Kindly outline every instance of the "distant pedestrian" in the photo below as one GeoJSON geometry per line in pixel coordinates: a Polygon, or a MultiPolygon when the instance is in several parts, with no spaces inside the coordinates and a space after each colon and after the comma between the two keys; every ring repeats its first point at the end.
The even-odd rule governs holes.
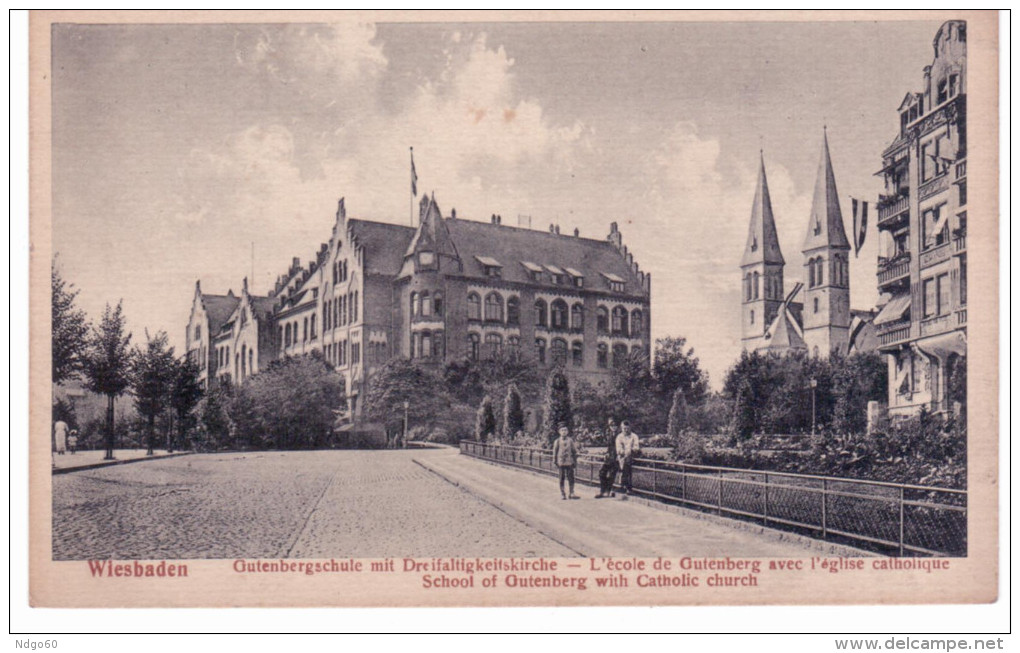
{"type": "Polygon", "coordinates": [[[62,420],[58,420],[54,425],[55,447],[57,455],[63,455],[65,452],[68,433],[68,424],[62,420]]]}
{"type": "Polygon", "coordinates": [[[569,485],[569,499],[580,499],[574,492],[575,478],[575,470],[577,458],[577,445],[569,433],[569,429],[565,423],[561,423],[558,430],[559,436],[554,445],[553,452],[553,458],[559,469],[559,483],[562,499],[567,499],[568,495],[565,490],[565,480],[569,485]]]}
{"type": "Polygon", "coordinates": [[[600,491],[595,497],[596,499],[615,496],[614,487],[616,476],[619,470],[619,461],[615,444],[616,428],[615,421],[610,417],[607,426],[605,440],[607,445],[602,464],[599,473],[600,491]]]}
{"type": "Polygon", "coordinates": [[[640,452],[640,442],[638,436],[630,431],[630,427],[628,421],[621,421],[621,433],[616,437],[616,452],[621,465],[621,483],[623,487],[625,497],[630,495],[632,488],[632,472],[634,460],[640,452]]]}
{"type": "Polygon", "coordinates": [[[73,456],[76,452],[78,441],[78,433],[77,429],[72,429],[68,437],[68,448],[73,456]]]}

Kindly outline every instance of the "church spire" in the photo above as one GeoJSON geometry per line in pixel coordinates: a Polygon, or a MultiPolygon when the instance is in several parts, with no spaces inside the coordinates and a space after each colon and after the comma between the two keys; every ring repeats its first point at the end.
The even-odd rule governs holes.
{"type": "Polygon", "coordinates": [[[803,249],[805,252],[820,248],[828,247],[849,249],[850,245],[845,232],[827,139],[827,131],[823,131],[823,145],[820,159],[806,239],[803,249]]]}
{"type": "Polygon", "coordinates": [[[741,267],[757,263],[785,265],[779,244],[766,176],[763,153],[760,153],[760,166],[751,215],[748,238],[741,264],[741,267]]]}

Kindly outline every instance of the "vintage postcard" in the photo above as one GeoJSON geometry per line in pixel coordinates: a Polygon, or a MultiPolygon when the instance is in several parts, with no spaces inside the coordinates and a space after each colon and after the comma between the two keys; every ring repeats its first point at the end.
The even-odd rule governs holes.
{"type": "Polygon", "coordinates": [[[41,607],[744,605],[993,602],[998,597],[998,19],[994,11],[623,13],[36,12],[30,17],[31,237],[30,602],[41,607]]]}

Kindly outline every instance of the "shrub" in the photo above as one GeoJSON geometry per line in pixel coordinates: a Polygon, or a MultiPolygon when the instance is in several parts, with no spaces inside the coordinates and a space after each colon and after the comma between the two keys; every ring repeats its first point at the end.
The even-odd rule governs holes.
{"type": "Polygon", "coordinates": [[[485,396],[480,405],[476,416],[475,429],[475,439],[480,442],[485,442],[496,433],[496,423],[491,401],[489,397],[485,396]]]}
{"type": "Polygon", "coordinates": [[[502,433],[504,442],[510,442],[520,433],[524,431],[524,414],[521,402],[520,394],[515,383],[511,383],[508,388],[503,408],[502,433]]]}
{"type": "Polygon", "coordinates": [[[558,436],[557,430],[560,423],[572,424],[572,416],[569,385],[566,375],[560,370],[556,370],[550,374],[547,382],[546,395],[543,412],[544,417],[543,433],[547,444],[551,444],[558,436]]]}
{"type": "Polygon", "coordinates": [[[688,426],[688,411],[685,396],[682,388],[677,388],[673,395],[672,404],[669,412],[667,432],[674,444],[678,443],[682,433],[688,426]]]}

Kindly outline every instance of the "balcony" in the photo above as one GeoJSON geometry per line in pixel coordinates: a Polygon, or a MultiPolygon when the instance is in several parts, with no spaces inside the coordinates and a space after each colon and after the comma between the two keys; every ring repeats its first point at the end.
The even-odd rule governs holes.
{"type": "Polygon", "coordinates": [[[920,264],[921,270],[938,264],[950,258],[951,253],[948,241],[941,244],[921,253],[920,264]]]}
{"type": "Polygon", "coordinates": [[[878,266],[878,283],[880,288],[909,277],[910,261],[911,257],[909,252],[904,252],[890,259],[879,257],[878,266]]]}
{"type": "Polygon", "coordinates": [[[881,347],[892,347],[896,346],[910,338],[910,320],[904,320],[884,325],[878,328],[878,336],[881,347]]]}
{"type": "Polygon", "coordinates": [[[902,218],[906,218],[907,212],[909,208],[909,196],[904,192],[896,195],[888,196],[881,196],[878,205],[878,217],[877,226],[881,229],[891,226],[898,222],[902,218]]]}
{"type": "Polygon", "coordinates": [[[956,327],[965,327],[967,322],[967,308],[965,307],[959,309],[955,311],[956,323],[956,327]]]}
{"type": "Polygon", "coordinates": [[[923,337],[940,334],[952,330],[956,327],[956,322],[957,318],[948,313],[943,315],[927,318],[920,323],[920,335],[923,337]]]}
{"type": "Polygon", "coordinates": [[[953,232],[952,242],[954,255],[961,255],[966,253],[966,228],[959,228],[953,232]]]}
{"type": "Polygon", "coordinates": [[[964,181],[966,178],[967,172],[966,163],[967,163],[966,158],[959,160],[955,163],[955,170],[954,183],[958,183],[964,181]]]}

